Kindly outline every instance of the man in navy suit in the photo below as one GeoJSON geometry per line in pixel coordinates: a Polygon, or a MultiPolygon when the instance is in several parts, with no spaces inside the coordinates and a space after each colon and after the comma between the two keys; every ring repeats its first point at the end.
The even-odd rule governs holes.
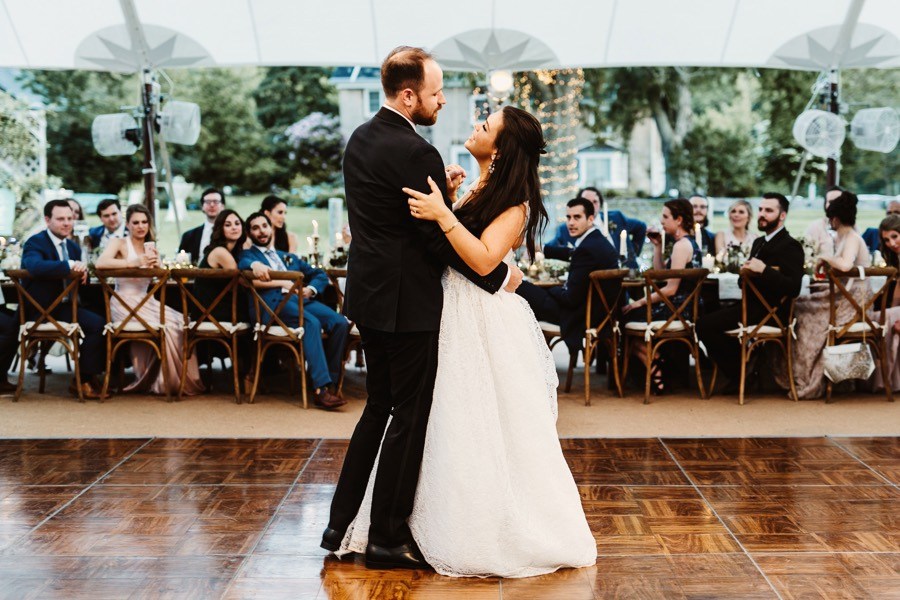
{"type": "MultiPolygon", "coordinates": [[[[30,237],[23,246],[22,266],[33,277],[27,283],[27,291],[38,303],[49,307],[66,286],[62,279],[72,273],[81,273],[83,283],[88,279],[87,264],[81,260],[81,248],[69,237],[72,232],[75,214],[66,200],[53,200],[44,205],[44,215],[47,229],[30,237]]],[[[100,398],[95,379],[104,369],[106,352],[103,338],[104,318],[80,307],[76,316],[84,334],[80,347],[79,360],[82,379],[82,391],[85,398],[100,398]]],[[[71,308],[63,301],[52,314],[57,319],[67,321],[71,320],[71,308]]],[[[70,391],[77,394],[73,381],[70,391]]]]}
{"type": "Polygon", "coordinates": [[[182,236],[179,247],[179,251],[184,251],[190,254],[192,263],[198,265],[203,256],[203,252],[209,244],[214,223],[218,215],[225,208],[225,196],[223,192],[215,188],[208,188],[201,195],[201,210],[207,216],[204,224],[185,232],[182,236]]]}
{"type": "MultiPolygon", "coordinates": [[[[585,198],[593,204],[594,227],[604,234],[618,254],[621,231],[625,231],[628,238],[626,267],[637,268],[636,258],[640,255],[646,236],[646,224],[639,220],[626,217],[621,211],[608,211],[608,236],[601,216],[604,199],[599,190],[593,187],[585,187],[577,193],[576,198],[585,198]]],[[[557,228],[556,237],[545,244],[544,248],[545,254],[551,253],[553,258],[568,260],[574,247],[574,239],[568,231],[568,223],[563,223],[557,228]],[[567,255],[554,251],[560,249],[567,249],[567,255]]]]}
{"type": "Polygon", "coordinates": [[[592,271],[600,269],[615,269],[618,265],[618,253],[602,232],[594,227],[594,205],[582,196],[568,202],[566,219],[567,233],[574,241],[569,274],[565,285],[547,289],[539,287],[529,282],[523,282],[516,292],[528,301],[538,320],[560,325],[561,335],[571,353],[575,354],[583,347],[587,294],[590,284],[589,276],[592,271]]]}
{"type": "Polygon", "coordinates": [[[121,208],[118,199],[107,199],[99,202],[96,213],[101,220],[102,224],[89,230],[90,243],[92,249],[101,248],[105,248],[110,239],[124,237],[127,233],[124,221],[121,217],[121,208]]]}
{"type": "MultiPolygon", "coordinates": [[[[273,249],[274,233],[269,218],[261,211],[250,215],[247,220],[248,235],[253,245],[242,252],[238,267],[243,270],[252,270],[261,281],[256,283],[257,287],[267,288],[259,292],[263,299],[273,310],[281,301],[285,288],[268,280],[268,271],[296,271],[304,274],[303,303],[304,331],[303,346],[313,386],[316,390],[314,404],[321,408],[331,410],[344,405],[347,401],[333,393],[339,376],[347,341],[349,326],[347,319],[317,300],[329,283],[327,275],[320,269],[313,268],[293,254],[273,249]],[[329,338],[323,343],[322,334],[324,330],[329,338]]],[[[298,327],[300,305],[294,296],[278,314],[288,327],[298,327]]],[[[262,316],[268,322],[267,314],[262,316]]]]}

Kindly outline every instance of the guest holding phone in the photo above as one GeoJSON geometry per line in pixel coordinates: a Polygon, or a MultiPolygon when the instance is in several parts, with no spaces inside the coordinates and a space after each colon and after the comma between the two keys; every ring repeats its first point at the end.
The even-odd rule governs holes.
{"type": "MultiPolygon", "coordinates": [[[[137,380],[127,387],[125,391],[147,391],[157,394],[166,394],[163,369],[167,369],[169,393],[178,393],[183,358],[183,318],[181,314],[166,306],[163,321],[165,325],[166,363],[157,368],[159,360],[152,348],[145,344],[130,344],[130,355],[137,380]]],[[[126,225],[129,237],[112,239],[95,265],[99,269],[140,268],[158,268],[160,264],[159,254],[155,244],[155,234],[149,210],[142,205],[131,205],[126,212],[126,225]]],[[[116,292],[132,307],[140,303],[147,293],[150,278],[119,278],[116,282],[116,292]]],[[[203,389],[199,374],[196,356],[188,358],[184,393],[189,395],[200,393],[203,389]]],[[[154,298],[149,298],[137,312],[149,323],[158,323],[160,319],[160,303],[154,298]]],[[[126,318],[129,312],[117,298],[112,298],[110,305],[112,319],[117,322],[126,318]]]]}

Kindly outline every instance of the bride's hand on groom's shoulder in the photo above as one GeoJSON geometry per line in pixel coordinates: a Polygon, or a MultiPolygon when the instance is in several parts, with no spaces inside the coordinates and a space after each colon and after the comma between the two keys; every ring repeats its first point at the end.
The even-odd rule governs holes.
{"type": "Polygon", "coordinates": [[[436,221],[453,215],[451,211],[444,201],[444,197],[437,185],[431,177],[428,177],[428,183],[431,189],[431,193],[426,194],[413,189],[404,187],[403,192],[409,195],[408,203],[412,216],[418,219],[436,221]]]}

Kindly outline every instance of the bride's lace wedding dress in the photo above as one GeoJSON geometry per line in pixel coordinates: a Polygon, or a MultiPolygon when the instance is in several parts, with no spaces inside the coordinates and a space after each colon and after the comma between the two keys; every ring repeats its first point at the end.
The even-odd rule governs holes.
{"type": "MultiPolygon", "coordinates": [[[[438,573],[450,576],[484,576],[525,577],[549,573],[565,567],[581,567],[595,564],[598,550],[582,509],[579,493],[561,449],[556,428],[558,379],[555,364],[530,307],[520,296],[501,291],[491,296],[450,268],[443,277],[444,301],[439,341],[439,362],[420,475],[410,527],[422,554],[438,573]]],[[[373,472],[360,512],[348,531],[339,554],[365,551],[370,518],[373,472]]]]}

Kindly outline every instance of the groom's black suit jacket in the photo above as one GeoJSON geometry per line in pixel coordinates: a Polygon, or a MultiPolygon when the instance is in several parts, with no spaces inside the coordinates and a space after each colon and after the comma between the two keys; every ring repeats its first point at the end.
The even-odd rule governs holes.
{"type": "Polygon", "coordinates": [[[459,258],[436,223],[411,217],[403,186],[429,193],[428,176],[434,180],[446,198],[446,183],[443,162],[437,150],[418,134],[402,116],[383,107],[371,120],[357,128],[348,142],[343,163],[349,221],[353,239],[350,247],[344,313],[358,325],[385,332],[437,331],[440,326],[443,296],[441,278],[444,268],[449,265],[486,291],[493,293],[500,290],[509,268],[503,263],[487,276],[479,276],[459,258]]]}

